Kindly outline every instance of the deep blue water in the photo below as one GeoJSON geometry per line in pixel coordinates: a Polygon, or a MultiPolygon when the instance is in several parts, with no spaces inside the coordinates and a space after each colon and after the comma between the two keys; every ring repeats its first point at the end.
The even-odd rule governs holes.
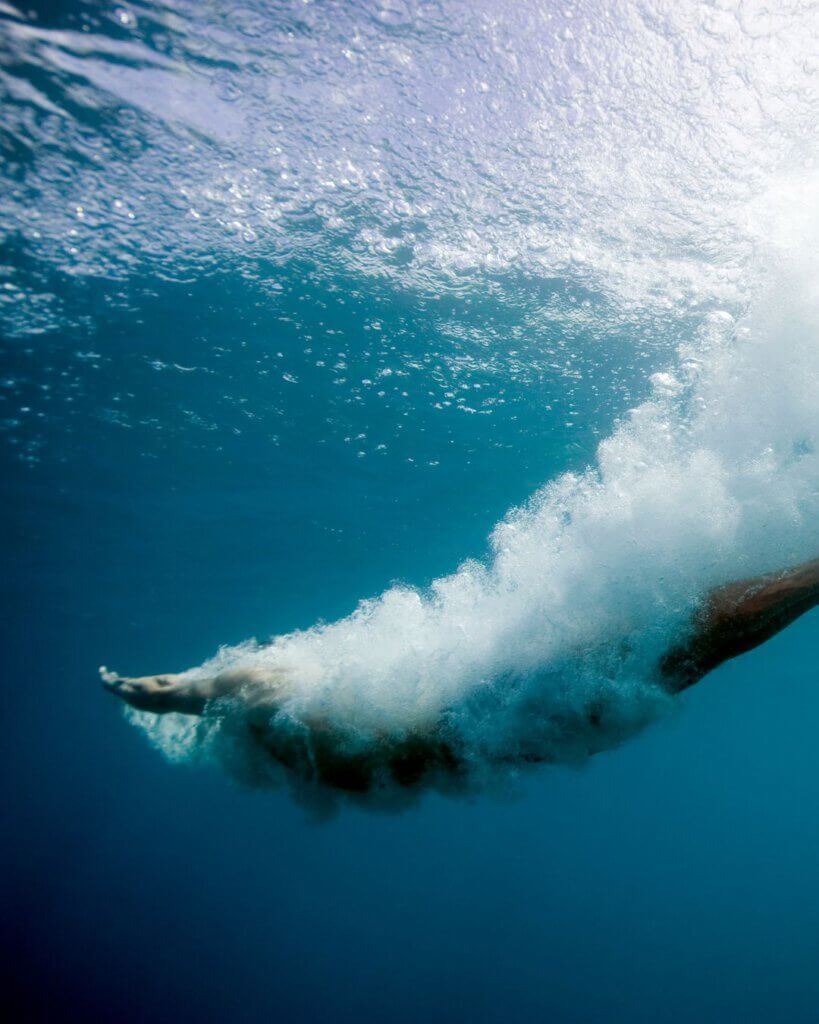
{"type": "Polygon", "coordinates": [[[397,576],[417,580],[448,569],[467,551],[480,551],[486,531],[505,505],[565,460],[534,427],[507,430],[512,446],[496,454],[478,429],[463,429],[445,475],[343,456],[321,461],[309,439],[286,455],[257,438],[224,453],[204,453],[174,441],[158,459],[146,460],[129,435],[89,427],[74,437],[72,459],[43,469],[11,462],[5,475],[4,615],[7,648],[3,788],[4,965],[6,992],[17,990],[49,1020],[73,1012],[129,1020],[474,1020],[540,1016],[559,1021],[813,1018],[817,999],[815,863],[819,851],[814,706],[815,613],[760,650],[724,668],[684,699],[681,714],[580,770],[550,768],[528,776],[517,799],[478,798],[467,803],[432,797],[400,817],[346,810],[333,820],[313,824],[280,791],[243,792],[215,770],[170,767],[125,722],[94,676],[100,660],[138,671],[191,664],[224,642],[344,613],[359,594],[373,593],[397,576]]]}
{"type": "MultiPolygon", "coordinates": [[[[189,253],[172,274],[173,253],[120,271],[71,266],[11,218],[4,228],[4,274],[27,296],[3,320],[3,576],[2,965],[4,994],[29,1006],[31,1020],[210,1021],[561,1022],[813,1021],[818,1011],[819,766],[816,750],[815,611],[759,650],[726,665],[681,699],[679,711],[587,765],[529,770],[509,789],[450,800],[431,793],[399,815],[346,807],[316,821],[281,790],[245,790],[213,766],[170,765],[131,727],[95,675],[100,662],[133,674],[195,666],[220,646],[336,619],[399,579],[422,587],[471,556],[483,557],[493,524],[547,480],[594,463],[597,444],[650,392],[649,380],[718,300],[626,312],[593,275],[471,266],[440,286],[405,277],[401,252],[378,273],[363,260],[340,268],[308,238],[303,253],[189,253]]],[[[38,191],[42,221],[56,223],[60,175],[38,174],[38,153],[63,145],[52,133],[26,135],[10,105],[3,125],[29,156],[4,156],[6,180],[38,191]]],[[[42,5],[30,24],[69,27],[85,12],[93,33],[119,41],[113,7],[42,5]]],[[[76,65],[18,68],[14,72],[66,106],[81,100],[76,65]]],[[[70,107],[82,128],[117,137],[103,107],[86,115],[70,107]]],[[[105,226],[96,260],[131,243],[105,226]]],[[[172,10],[146,4],[127,7],[146,23],[172,10]]],[[[286,22],[288,4],[270,4],[258,16],[286,22]]],[[[384,26],[403,5],[381,4],[384,26]]],[[[446,234],[430,213],[429,234],[446,234]]],[[[351,3],[345,18],[370,10],[351,3]]]]}

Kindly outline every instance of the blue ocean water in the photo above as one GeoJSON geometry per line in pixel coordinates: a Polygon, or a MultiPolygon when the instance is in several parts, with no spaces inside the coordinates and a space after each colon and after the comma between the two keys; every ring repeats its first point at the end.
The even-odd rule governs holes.
{"type": "MultiPolygon", "coordinates": [[[[655,619],[671,629],[690,590],[815,553],[819,433],[812,258],[816,14],[795,2],[774,13],[758,4],[247,3],[237,8],[179,3],[0,5],[3,170],[1,275],[5,669],[2,876],[4,990],[44,1021],[75,1015],[127,1021],[650,1021],[815,1020],[819,782],[813,716],[816,612],[746,657],[723,666],[638,737],[580,764],[541,766],[455,799],[428,792],[400,814],[346,803],[318,818],[282,788],[244,788],[211,761],[169,764],[98,686],[100,662],[134,674],[197,666],[220,647],[339,620],[398,581],[423,589],[473,558],[499,567],[458,621],[499,638],[492,665],[532,645],[529,619],[509,608],[541,608],[561,658],[576,640],[574,620],[604,639],[623,611],[650,635],[655,619]],[[487,542],[493,527],[550,481],[563,481],[563,497],[539,497],[515,523],[521,541],[487,542]]],[[[472,665],[458,653],[446,681],[468,690],[472,665]]],[[[412,667],[388,661],[396,692],[413,680],[412,667]]],[[[409,620],[401,625],[423,661],[425,637],[409,620]]],[[[375,653],[388,648],[381,625],[366,637],[375,653]]],[[[587,678],[566,667],[559,679],[578,689],[587,678]]],[[[445,599],[429,606],[433,626],[448,613],[445,599]]]]}

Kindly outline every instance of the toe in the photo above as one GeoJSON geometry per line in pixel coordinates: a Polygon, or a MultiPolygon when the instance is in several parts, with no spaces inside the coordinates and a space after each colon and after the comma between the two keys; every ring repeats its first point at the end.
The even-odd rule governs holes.
{"type": "Polygon", "coordinates": [[[102,688],[108,692],[117,693],[121,692],[122,684],[120,680],[102,680],[102,688]]]}

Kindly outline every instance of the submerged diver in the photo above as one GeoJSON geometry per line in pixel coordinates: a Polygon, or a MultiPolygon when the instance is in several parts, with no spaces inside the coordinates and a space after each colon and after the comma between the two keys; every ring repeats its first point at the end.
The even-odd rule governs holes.
{"type": "MultiPolygon", "coordinates": [[[[467,770],[458,748],[435,725],[398,740],[385,738],[382,743],[355,746],[344,742],[327,722],[317,719],[302,724],[302,731],[274,730],[270,726],[287,695],[288,671],[267,666],[248,666],[198,678],[169,674],[130,678],[100,668],[104,688],[138,710],[159,714],[171,712],[192,716],[237,715],[248,732],[277,763],[314,782],[352,793],[364,793],[389,783],[406,788],[432,778],[456,778],[467,770]]],[[[667,693],[676,694],[690,687],[721,664],[760,645],[819,603],[819,558],[786,571],[730,584],[712,591],[695,614],[688,638],[659,659],[656,685],[667,693]]],[[[600,726],[601,708],[592,701],[577,728],[593,731],[600,726]]],[[[504,761],[534,761],[548,758],[522,754],[504,761]]],[[[608,747],[607,742],[589,746],[590,754],[608,747]]]]}

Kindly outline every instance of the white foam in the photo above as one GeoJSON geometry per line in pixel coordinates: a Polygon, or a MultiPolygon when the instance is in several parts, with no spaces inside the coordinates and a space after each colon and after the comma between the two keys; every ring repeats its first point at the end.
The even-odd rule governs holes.
{"type": "MultiPolygon", "coordinates": [[[[442,721],[480,774],[491,764],[517,758],[575,761],[646,723],[668,703],[656,684],[656,662],[685,624],[695,604],[711,586],[799,561],[819,552],[819,293],[804,263],[774,284],[741,324],[724,312],[708,315],[697,337],[681,349],[678,366],[653,378],[653,393],[600,445],[596,466],[557,478],[494,528],[489,563],[468,562],[424,592],[396,586],[338,622],[277,638],[273,646],[226,648],[203,671],[241,665],[286,668],[290,681],[277,728],[315,722],[364,748],[433,728],[442,721]],[[587,730],[587,708],[605,702],[604,735],[587,730]]],[[[208,732],[179,734],[169,717],[153,733],[165,750],[194,752],[214,739],[208,732]]]]}
{"type": "MultiPolygon", "coordinates": [[[[272,646],[225,649],[203,671],[241,664],[287,669],[291,682],[276,728],[316,722],[366,749],[443,722],[479,775],[510,758],[578,759],[646,723],[668,703],[656,685],[656,664],[709,587],[798,561],[819,552],[819,359],[815,203],[819,188],[810,151],[817,101],[809,79],[815,71],[816,8],[797,1],[777,6],[726,0],[720,3],[576,4],[570,12],[532,3],[499,18],[483,5],[454,6],[447,28],[412,8],[399,39],[367,27],[345,58],[356,68],[355,109],[340,129],[338,109],[326,107],[345,140],[342,155],[321,164],[318,178],[301,168],[300,186],[325,219],[330,258],[351,256],[357,273],[396,274],[417,287],[469,286],[470,274],[526,271],[600,289],[622,309],[650,308],[699,326],[651,384],[651,393],[600,445],[595,466],[554,480],[495,527],[488,563],[468,562],[424,592],[397,586],[335,623],[277,638],[272,646]],[[376,110],[394,145],[374,161],[367,126],[376,110]],[[444,109],[428,85],[431,61],[457,101],[444,109]],[[397,237],[414,250],[412,265],[393,269],[389,239],[397,237]],[[476,89],[456,41],[472,39],[482,88],[476,89]],[[592,705],[605,707],[603,738],[584,727],[592,705]],[[331,224],[345,223],[355,240],[334,248],[331,224]],[[358,235],[355,219],[366,207],[374,221],[358,235]],[[355,203],[367,181],[373,205],[355,203]],[[414,88],[388,87],[407,75],[414,88]],[[412,146],[400,125],[413,124],[412,146]],[[375,105],[372,86],[387,90],[375,105]]],[[[180,734],[170,717],[147,725],[164,750],[222,754],[214,730],[180,734]]],[[[323,137],[324,114],[312,105],[306,122],[314,140],[323,137]]],[[[329,59],[320,93],[333,88],[337,66],[329,59]]],[[[244,180],[249,194],[258,195],[260,172],[244,180]]],[[[293,67],[308,64],[292,52],[293,67]]]]}
{"type": "MultiPolygon", "coordinates": [[[[815,247],[816,4],[798,0],[659,0],[581,0],[571,5],[473,0],[389,5],[366,16],[351,4],[245,4],[240,12],[178,0],[162,34],[175,56],[157,53],[140,16],[126,38],[45,28],[19,17],[5,23],[9,60],[1,75],[15,101],[4,114],[26,153],[25,181],[0,192],[0,215],[34,261],[68,275],[127,280],[134,271],[182,280],[221,268],[282,288],[276,271],[304,259],[362,285],[432,295],[521,297],[520,279],[557,281],[604,296],[595,330],[656,322],[699,326],[652,382],[651,395],[601,444],[594,467],[553,481],[495,528],[488,563],[469,562],[424,592],[395,587],[337,623],[278,638],[272,646],[225,649],[199,672],[238,664],[288,668],[291,683],[278,729],[318,721],[366,749],[443,720],[479,774],[508,757],[582,758],[600,741],[582,728],[590,704],[603,704],[611,743],[651,718],[665,704],[653,681],[655,663],[709,586],[796,561],[819,551],[819,358],[815,247]],[[99,110],[124,107],[112,150],[100,159],[99,110]],[[48,79],[50,95],[32,92],[29,80],[48,79]]],[[[241,773],[254,754],[217,722],[134,716],[164,750],[177,758],[211,754],[241,773]]],[[[55,297],[9,283],[0,299],[0,313],[19,334],[60,325],[55,297]]],[[[569,298],[547,314],[567,322],[580,314],[569,298]]],[[[479,352],[488,335],[464,326],[479,352]]]]}

